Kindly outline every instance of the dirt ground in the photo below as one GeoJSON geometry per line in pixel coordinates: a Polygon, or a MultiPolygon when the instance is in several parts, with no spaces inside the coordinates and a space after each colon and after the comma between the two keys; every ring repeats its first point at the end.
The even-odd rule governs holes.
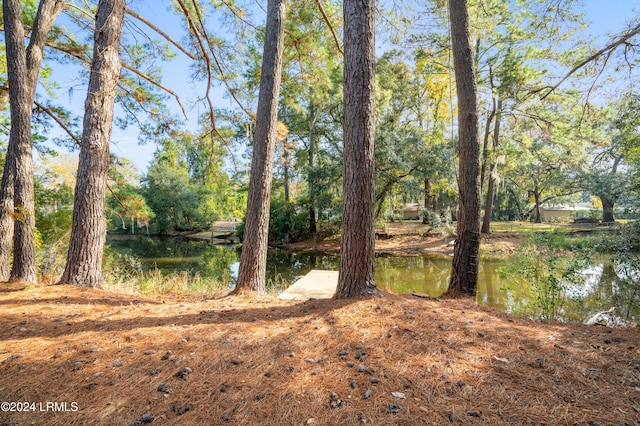
{"type": "MultiPolygon", "coordinates": [[[[441,254],[453,254],[453,242],[455,237],[450,235],[430,234],[428,226],[416,221],[415,223],[409,222],[403,222],[387,223],[384,230],[380,229],[376,230],[375,250],[377,254],[397,256],[412,256],[432,253],[441,254]]],[[[482,236],[481,245],[481,252],[486,255],[501,255],[513,253],[519,244],[526,240],[522,233],[502,231],[482,236]]],[[[300,252],[315,252],[338,253],[340,248],[340,240],[338,235],[326,238],[319,238],[293,243],[274,245],[280,248],[300,252]]]]}
{"type": "Polygon", "coordinates": [[[640,330],[564,324],[543,324],[478,306],[470,299],[444,301],[393,295],[368,300],[291,302],[265,298],[230,297],[212,300],[167,298],[152,299],[69,286],[30,286],[0,283],[0,402],[0,425],[351,425],[362,424],[387,425],[640,425],[640,330]]]}

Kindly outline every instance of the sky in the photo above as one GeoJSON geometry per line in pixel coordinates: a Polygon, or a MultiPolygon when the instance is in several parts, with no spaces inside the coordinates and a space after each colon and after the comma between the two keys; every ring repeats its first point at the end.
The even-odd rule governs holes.
{"type": "MultiPolygon", "coordinates": [[[[586,17],[592,24],[588,31],[595,38],[597,47],[603,46],[608,40],[607,34],[615,34],[623,30],[632,18],[640,13],[640,3],[636,0],[584,0],[586,17]]],[[[204,110],[201,102],[195,102],[206,89],[204,82],[193,81],[190,77],[189,66],[190,59],[178,51],[176,58],[164,65],[162,83],[174,91],[178,93],[187,110],[188,118],[186,125],[190,130],[197,131],[197,118],[204,110]]],[[[114,125],[112,133],[111,151],[116,155],[127,158],[142,172],[146,171],[156,149],[153,144],[139,145],[137,131],[133,128],[122,130],[114,125]]],[[[169,10],[169,0],[138,0],[130,3],[130,7],[161,28],[176,40],[180,40],[183,34],[181,22],[169,10]]],[[[77,74],[54,68],[62,77],[57,79],[60,88],[60,99],[68,98],[70,108],[81,116],[87,89],[78,84],[77,74]],[[71,87],[74,95],[69,95],[71,87]]],[[[216,88],[213,96],[216,107],[234,107],[233,103],[224,95],[222,89],[216,88]]],[[[182,115],[175,100],[170,99],[167,104],[174,113],[182,115]]],[[[143,23],[138,23],[140,27],[145,27],[143,23]]],[[[59,134],[54,130],[52,136],[59,134]]],[[[265,0],[260,1],[266,4],[265,0]]]]}

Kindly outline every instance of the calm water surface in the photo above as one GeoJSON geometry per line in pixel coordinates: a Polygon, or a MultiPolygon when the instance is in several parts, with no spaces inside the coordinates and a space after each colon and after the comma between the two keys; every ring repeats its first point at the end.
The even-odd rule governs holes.
{"type": "MultiPolygon", "coordinates": [[[[157,269],[164,272],[186,271],[216,280],[227,280],[232,287],[239,267],[240,249],[234,246],[214,244],[210,241],[169,238],[153,238],[121,236],[109,236],[108,245],[115,252],[137,257],[141,261],[143,270],[157,269]]],[[[447,288],[452,258],[445,256],[418,256],[414,257],[377,257],[375,263],[375,278],[378,288],[397,293],[417,292],[436,297],[442,294],[447,288]]],[[[537,295],[532,293],[530,288],[522,288],[522,284],[511,282],[500,272],[500,268],[508,264],[509,259],[503,260],[483,260],[480,265],[477,298],[477,303],[509,312],[522,312],[535,301],[537,295]]],[[[328,270],[338,270],[339,258],[335,255],[286,252],[281,250],[270,250],[268,254],[267,269],[268,286],[280,292],[313,269],[328,270]]],[[[615,291],[615,271],[604,263],[593,265],[584,272],[587,277],[585,286],[570,289],[580,296],[580,301],[563,307],[562,317],[568,320],[583,321],[596,311],[607,309],[607,296],[615,291]]]]}

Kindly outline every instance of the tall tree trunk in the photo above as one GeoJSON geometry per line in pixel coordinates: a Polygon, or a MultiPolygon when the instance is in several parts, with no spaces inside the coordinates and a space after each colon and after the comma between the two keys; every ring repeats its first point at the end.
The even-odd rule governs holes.
{"type": "Polygon", "coordinates": [[[75,190],[71,237],[65,270],[60,282],[74,284],[82,286],[100,288],[103,280],[101,270],[106,228],[104,205],[107,179],[110,161],[109,144],[113,118],[116,89],[120,71],[119,48],[126,5],[124,0],[100,0],[97,8],[93,56],[84,117],[77,178],[75,190]]]}
{"type": "Polygon", "coordinates": [[[15,157],[9,144],[0,191],[0,281],[6,281],[10,278],[11,257],[14,229],[13,224],[14,194],[15,157]]]}
{"type": "Polygon", "coordinates": [[[475,294],[478,276],[480,235],[479,229],[480,185],[480,167],[479,154],[477,92],[472,46],[470,41],[469,20],[466,0],[450,0],[449,7],[452,45],[458,103],[459,153],[459,174],[458,178],[459,194],[459,214],[457,226],[457,236],[452,264],[452,269],[447,296],[455,296],[459,294],[475,294]]]}
{"type": "Polygon", "coordinates": [[[237,283],[234,294],[253,291],[261,294],[266,291],[266,262],[268,243],[269,212],[277,118],[284,38],[285,0],[268,0],[266,30],[254,142],[254,147],[248,197],[245,231],[237,283]]]}
{"type": "Polygon", "coordinates": [[[602,203],[603,209],[603,218],[602,223],[615,223],[614,212],[615,200],[606,197],[600,196],[600,199],[602,203]]]}
{"type": "MultiPolygon", "coordinates": [[[[497,172],[497,163],[494,157],[491,166],[487,188],[487,193],[485,203],[485,209],[481,232],[484,234],[489,234],[490,230],[491,218],[495,192],[495,176],[497,172]]],[[[500,98],[497,103],[496,112],[496,118],[493,139],[493,151],[494,153],[499,144],[499,136],[501,116],[502,106],[502,101],[500,98]]]]}
{"type": "Polygon", "coordinates": [[[424,209],[427,210],[431,208],[430,203],[432,195],[431,194],[431,186],[430,179],[426,178],[424,180],[424,209]]]}
{"type": "MultiPolygon", "coordinates": [[[[423,203],[424,210],[430,210],[432,206],[431,205],[430,201],[432,201],[431,188],[431,184],[429,179],[425,178],[423,182],[424,184],[424,205],[423,203]]],[[[427,224],[428,222],[428,218],[427,214],[423,214],[422,224],[427,224]]]]}
{"type": "MultiPolygon", "coordinates": [[[[495,179],[493,176],[489,176],[489,179],[487,187],[487,192],[485,202],[485,207],[483,220],[481,228],[481,234],[490,234],[491,232],[490,228],[491,222],[492,209],[494,201],[495,189],[495,179]]],[[[495,162],[492,166],[491,174],[493,174],[497,168],[495,162]]]]}
{"type": "Polygon", "coordinates": [[[30,116],[33,99],[28,100],[28,92],[26,78],[26,55],[24,47],[24,31],[22,19],[21,0],[3,0],[3,8],[8,75],[10,88],[9,92],[11,124],[9,140],[1,187],[0,200],[0,280],[5,281],[9,279],[11,266],[10,264],[14,232],[14,195],[15,159],[14,146],[25,139],[30,146],[31,142],[30,116]]]}
{"type": "Polygon", "coordinates": [[[22,15],[22,2],[18,0],[3,0],[3,8],[5,40],[7,55],[7,68],[9,87],[11,125],[7,155],[0,193],[0,279],[7,280],[13,239],[14,260],[9,279],[36,282],[35,232],[33,170],[31,123],[31,109],[33,104],[38,74],[42,58],[42,50],[46,42],[47,36],[54,22],[66,3],[61,0],[41,0],[30,34],[30,41],[26,51],[24,47],[25,36],[22,15]]]}
{"type": "Polygon", "coordinates": [[[316,218],[314,181],[313,172],[315,165],[316,133],[315,128],[317,116],[317,112],[313,102],[310,102],[309,113],[309,137],[308,160],[309,171],[308,176],[308,186],[309,208],[309,226],[310,234],[314,234],[317,233],[317,223],[316,218]]]}
{"type": "Polygon", "coordinates": [[[285,139],[283,142],[283,166],[284,194],[284,198],[287,205],[290,201],[290,171],[289,173],[290,154],[288,145],[288,141],[285,139]]]}
{"type": "Polygon", "coordinates": [[[344,111],[343,137],[344,145],[343,164],[343,202],[340,266],[338,284],[334,298],[344,298],[373,295],[377,292],[374,280],[374,230],[375,182],[374,147],[375,131],[375,59],[374,22],[375,0],[345,0],[343,5],[344,21],[344,111]]]}
{"type": "MultiPolygon", "coordinates": [[[[613,195],[615,191],[608,190],[606,195],[597,195],[600,199],[602,203],[603,207],[603,223],[615,223],[614,212],[614,208],[617,201],[618,197],[622,192],[617,195],[613,195]]],[[[614,156],[614,161],[611,168],[610,174],[614,177],[617,172],[617,170],[623,159],[623,155],[614,156]]]]}

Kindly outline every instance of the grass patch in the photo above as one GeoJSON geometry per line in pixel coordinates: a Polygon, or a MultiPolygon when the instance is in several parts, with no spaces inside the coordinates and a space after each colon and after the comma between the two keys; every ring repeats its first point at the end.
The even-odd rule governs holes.
{"type": "Polygon", "coordinates": [[[105,253],[103,265],[105,281],[103,287],[108,290],[121,293],[134,294],[139,293],[148,296],[170,295],[215,297],[227,293],[229,288],[225,279],[219,281],[209,278],[204,278],[198,273],[192,273],[185,271],[178,271],[166,274],[156,268],[151,270],[143,271],[141,262],[137,257],[118,253],[108,250],[105,253]]]}
{"type": "Polygon", "coordinates": [[[204,296],[205,298],[221,296],[229,291],[229,286],[211,279],[201,277],[198,273],[192,274],[188,272],[184,271],[166,274],[156,269],[148,271],[140,272],[139,274],[122,279],[113,275],[106,277],[105,281],[104,288],[111,291],[130,294],[134,294],[139,293],[148,296],[172,295],[183,296],[204,296]]]}

